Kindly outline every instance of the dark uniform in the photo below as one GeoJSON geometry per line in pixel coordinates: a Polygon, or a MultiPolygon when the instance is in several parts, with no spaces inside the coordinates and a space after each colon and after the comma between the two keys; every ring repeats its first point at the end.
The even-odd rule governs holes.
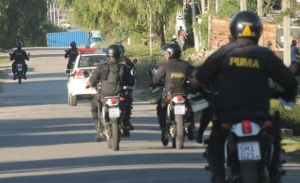
{"type": "MultiPolygon", "coordinates": [[[[162,49],[162,53],[166,52],[170,55],[167,61],[160,66],[154,76],[151,84],[150,82],[150,86],[156,86],[160,81],[164,79],[165,84],[163,93],[161,98],[157,102],[157,114],[160,127],[162,131],[162,141],[164,145],[168,143],[166,138],[163,139],[164,135],[166,132],[166,123],[167,107],[169,102],[166,100],[166,95],[169,90],[172,93],[181,93],[187,96],[188,92],[188,87],[187,80],[185,74],[191,66],[188,62],[180,59],[181,54],[181,50],[179,45],[175,44],[165,45],[162,49]]],[[[193,116],[192,114],[191,119],[193,123],[193,116]]]]}
{"type": "Polygon", "coordinates": [[[67,66],[67,69],[72,69],[72,61],[73,63],[76,59],[78,55],[78,51],[76,45],[76,43],[75,42],[71,42],[70,46],[73,48],[68,49],[67,52],[66,52],[64,57],[67,58],[69,58],[67,66]]]}
{"type": "Polygon", "coordinates": [[[124,64],[128,66],[133,69],[134,67],[135,69],[135,64],[127,57],[126,56],[122,56],[120,59],[120,63],[124,64]]]}
{"type": "Polygon", "coordinates": [[[14,60],[14,62],[12,64],[12,71],[14,76],[14,80],[16,77],[16,73],[15,73],[16,71],[15,70],[17,63],[22,63],[24,66],[24,76],[23,76],[26,80],[26,73],[28,69],[27,64],[26,65],[25,60],[29,60],[29,58],[26,52],[22,49],[21,49],[23,45],[21,44],[23,43],[18,42],[17,45],[17,50],[14,51],[11,55],[10,60],[14,60]]]}
{"type": "MultiPolygon", "coordinates": [[[[232,20],[230,29],[233,37],[238,38],[235,43],[230,43],[221,47],[218,51],[214,52],[198,70],[196,77],[199,82],[203,84],[213,80],[217,76],[219,76],[219,85],[218,108],[217,115],[219,119],[213,125],[207,149],[208,160],[212,170],[214,182],[224,182],[225,178],[224,159],[224,142],[226,138],[221,126],[221,122],[230,122],[230,114],[240,112],[245,109],[247,111],[263,114],[266,119],[270,118],[269,112],[270,104],[270,100],[269,77],[282,86],[285,91],[281,96],[287,101],[291,101],[295,95],[297,87],[297,82],[292,74],[289,70],[277,56],[266,48],[256,45],[261,34],[262,24],[260,19],[257,15],[250,11],[244,11],[237,14],[232,20]]],[[[279,174],[280,164],[280,137],[279,124],[274,124],[274,130],[271,132],[274,138],[274,154],[272,163],[270,169],[269,168],[271,183],[280,182],[281,178],[279,174]]]]}
{"type": "MultiPolygon", "coordinates": [[[[133,77],[130,73],[130,69],[126,65],[122,64],[121,65],[117,59],[120,57],[116,56],[115,55],[116,59],[110,60],[99,65],[97,67],[93,73],[89,80],[92,86],[96,86],[98,82],[102,84],[101,85],[100,98],[103,98],[105,96],[110,96],[119,94],[121,91],[123,86],[133,86],[135,85],[135,81],[133,77]]],[[[97,132],[99,134],[101,129],[98,129],[98,99],[99,98],[95,97],[92,102],[91,105],[91,110],[97,132]]],[[[125,111],[124,121],[123,121],[125,126],[129,126],[129,122],[131,111],[131,105],[127,105],[125,111]]],[[[108,51],[110,50],[112,45],[108,47],[108,51]]]]}

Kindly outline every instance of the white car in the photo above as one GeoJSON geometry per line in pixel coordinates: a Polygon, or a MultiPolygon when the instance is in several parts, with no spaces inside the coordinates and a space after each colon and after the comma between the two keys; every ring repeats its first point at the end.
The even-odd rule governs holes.
{"type": "Polygon", "coordinates": [[[71,29],[71,24],[68,22],[64,20],[63,20],[59,22],[59,26],[62,28],[67,29],[71,29]]]}
{"type": "Polygon", "coordinates": [[[69,70],[66,70],[66,74],[69,75],[68,84],[67,82],[68,94],[68,104],[71,106],[76,106],[78,100],[82,100],[87,99],[91,100],[96,94],[97,96],[97,90],[93,87],[86,89],[86,84],[88,81],[93,72],[99,64],[105,61],[106,61],[106,54],[82,54],[77,56],[76,60],[75,60],[73,69],[69,70]]]}

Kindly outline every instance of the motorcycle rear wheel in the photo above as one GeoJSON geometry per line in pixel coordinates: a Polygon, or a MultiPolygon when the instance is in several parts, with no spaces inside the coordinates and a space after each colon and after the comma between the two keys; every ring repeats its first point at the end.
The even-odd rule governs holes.
{"type": "Polygon", "coordinates": [[[177,132],[175,139],[176,144],[176,148],[179,149],[183,149],[184,145],[184,140],[185,136],[184,133],[183,120],[183,116],[181,115],[175,115],[176,126],[177,132]]]}
{"type": "Polygon", "coordinates": [[[118,125],[117,119],[115,118],[111,118],[110,123],[111,121],[111,127],[112,133],[111,144],[113,151],[118,151],[119,149],[119,144],[120,140],[119,142],[120,137],[118,125]]]}
{"type": "Polygon", "coordinates": [[[252,162],[248,163],[241,163],[241,170],[242,182],[245,183],[259,183],[258,180],[258,172],[257,163],[255,162],[252,162]]]}
{"type": "Polygon", "coordinates": [[[22,72],[18,71],[17,73],[18,83],[21,84],[22,76],[22,72]]]}

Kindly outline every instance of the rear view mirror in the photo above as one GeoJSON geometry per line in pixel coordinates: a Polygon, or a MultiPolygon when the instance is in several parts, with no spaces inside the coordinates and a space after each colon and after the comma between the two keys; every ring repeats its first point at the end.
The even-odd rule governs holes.
{"type": "Polygon", "coordinates": [[[151,77],[155,76],[154,75],[152,68],[151,70],[150,68],[147,72],[147,74],[151,77]]]}
{"type": "Polygon", "coordinates": [[[137,59],[133,59],[133,63],[137,64],[135,63],[137,63],[137,59]]]}
{"type": "Polygon", "coordinates": [[[65,72],[65,74],[70,75],[71,72],[70,69],[67,69],[65,72]]]}

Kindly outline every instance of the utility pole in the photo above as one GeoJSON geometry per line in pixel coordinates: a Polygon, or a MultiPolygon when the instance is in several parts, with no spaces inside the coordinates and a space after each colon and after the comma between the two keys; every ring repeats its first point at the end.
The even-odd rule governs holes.
{"type": "Polygon", "coordinates": [[[196,17],[195,5],[195,1],[193,0],[191,0],[192,17],[193,26],[194,40],[195,50],[198,54],[199,50],[199,39],[198,32],[196,26],[197,22],[196,17]]]}
{"type": "Polygon", "coordinates": [[[53,24],[53,19],[52,15],[53,11],[52,6],[52,1],[50,0],[49,6],[50,20],[53,24]]]}
{"type": "Polygon", "coordinates": [[[220,0],[216,0],[215,4],[216,2],[216,12],[220,11],[219,10],[220,2],[220,0]]]}
{"type": "Polygon", "coordinates": [[[204,15],[205,11],[205,0],[201,0],[201,14],[204,15]]]}
{"type": "Polygon", "coordinates": [[[149,34],[150,46],[149,44],[150,48],[150,54],[152,57],[153,52],[152,54],[152,36],[151,38],[152,34],[152,13],[151,6],[151,2],[150,1],[152,0],[148,0],[148,4],[149,14],[149,34]]]}
{"type": "MultiPolygon", "coordinates": [[[[263,4],[262,0],[257,0],[257,14],[262,20],[263,14],[263,4]]],[[[264,46],[263,43],[264,42],[263,38],[263,34],[262,34],[259,40],[259,44],[260,46],[264,46]]]]}
{"type": "Polygon", "coordinates": [[[247,10],[247,0],[240,0],[240,10],[242,11],[247,10]]]}
{"type": "MultiPolygon", "coordinates": [[[[284,57],[283,59],[284,63],[287,67],[290,66],[291,62],[291,45],[290,47],[291,41],[291,32],[290,28],[291,24],[291,20],[289,15],[285,15],[283,19],[284,23],[284,31],[283,29],[284,35],[284,57]]],[[[283,0],[283,2],[282,6],[284,11],[289,9],[290,7],[290,0],[283,0]]]]}

